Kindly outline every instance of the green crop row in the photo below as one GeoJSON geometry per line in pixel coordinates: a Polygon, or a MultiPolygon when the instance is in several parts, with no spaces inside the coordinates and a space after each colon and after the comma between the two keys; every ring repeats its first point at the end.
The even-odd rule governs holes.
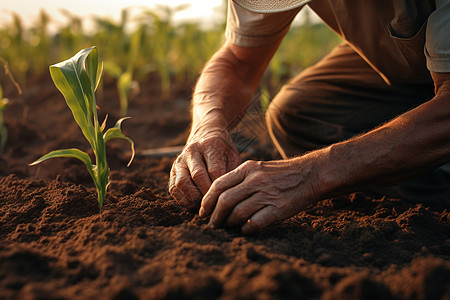
{"type": "MultiPolygon", "coordinates": [[[[49,31],[56,22],[53,18],[42,9],[33,27],[25,28],[23,21],[17,14],[12,14],[12,21],[0,28],[0,57],[7,61],[18,82],[23,86],[27,86],[27,80],[37,76],[47,76],[47,66],[70,56],[76,51],[95,45],[102,45],[102,59],[105,63],[105,72],[117,79],[119,91],[126,96],[134,83],[144,80],[149,73],[159,75],[163,96],[168,94],[174,81],[193,85],[203,65],[224,41],[225,14],[220,22],[206,29],[198,23],[190,23],[174,24],[174,16],[181,8],[171,8],[162,6],[156,9],[143,9],[139,15],[131,17],[128,9],[123,9],[120,21],[113,21],[107,18],[89,17],[89,21],[95,25],[87,31],[85,24],[88,20],[63,10],[66,22],[58,28],[54,34],[49,31]]],[[[272,90],[277,89],[285,79],[318,60],[339,42],[339,38],[322,24],[307,22],[300,26],[294,26],[288,34],[270,65],[265,84],[272,90]]],[[[121,107],[125,112],[127,107],[121,107]]]]}

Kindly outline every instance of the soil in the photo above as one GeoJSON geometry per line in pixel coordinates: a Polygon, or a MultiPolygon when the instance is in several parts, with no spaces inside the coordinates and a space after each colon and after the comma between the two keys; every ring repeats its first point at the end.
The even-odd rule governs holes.
{"type": "MultiPolygon", "coordinates": [[[[52,159],[32,168],[27,165],[48,151],[75,146],[85,151],[88,146],[63,99],[49,78],[30,81],[21,98],[5,86],[5,94],[12,101],[5,114],[9,135],[5,152],[0,159],[0,299],[450,299],[450,213],[397,199],[381,198],[361,193],[321,201],[292,218],[273,225],[263,231],[247,236],[235,228],[212,228],[195,212],[178,205],[167,192],[168,176],[174,157],[168,156],[157,158],[138,155],[130,167],[126,167],[129,157],[129,146],[124,140],[111,141],[107,148],[111,172],[111,182],[103,209],[99,212],[94,186],[84,166],[75,159],[52,159]]],[[[183,145],[189,126],[189,103],[191,86],[175,86],[168,97],[161,96],[157,79],[150,78],[142,84],[140,94],[130,102],[129,119],[123,123],[124,132],[135,141],[138,151],[154,147],[183,145]]],[[[264,132],[263,119],[257,108],[236,132],[235,137],[241,148],[243,160],[277,158],[264,132]]],[[[108,128],[119,118],[118,97],[112,80],[106,79],[98,99],[100,118],[108,114],[108,128]]]]}

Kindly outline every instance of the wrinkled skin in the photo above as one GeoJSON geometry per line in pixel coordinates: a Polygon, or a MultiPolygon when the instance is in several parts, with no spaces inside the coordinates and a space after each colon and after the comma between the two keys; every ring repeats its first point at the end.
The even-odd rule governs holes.
{"type": "Polygon", "coordinates": [[[193,208],[198,206],[203,196],[207,193],[211,186],[212,182],[221,176],[237,167],[241,162],[240,156],[231,139],[227,134],[219,133],[210,137],[201,139],[195,140],[187,144],[183,151],[178,157],[172,166],[169,184],[169,193],[185,207],[193,208]]]}
{"type": "Polygon", "coordinates": [[[302,156],[282,161],[260,162],[250,161],[240,164],[239,155],[228,133],[232,123],[244,113],[270,59],[279,45],[274,43],[264,48],[247,48],[226,44],[215,55],[202,72],[193,97],[193,124],[191,133],[184,150],[172,165],[168,192],[183,205],[194,208],[201,204],[199,215],[210,218],[209,224],[216,226],[241,226],[243,233],[251,233],[277,221],[294,215],[310,204],[328,197],[396,183],[429,169],[450,162],[450,73],[431,73],[435,83],[436,97],[373,130],[350,139],[306,154],[302,156]]]}
{"type": "Polygon", "coordinates": [[[267,162],[257,161],[247,161],[235,169],[215,181],[203,199],[200,211],[201,216],[210,216],[210,224],[217,226],[224,224],[230,227],[241,226],[243,233],[251,233],[276,221],[293,216],[313,201],[316,197],[313,189],[310,185],[312,172],[306,168],[307,164],[298,168],[291,168],[298,163],[291,161],[271,161],[267,162]]]}

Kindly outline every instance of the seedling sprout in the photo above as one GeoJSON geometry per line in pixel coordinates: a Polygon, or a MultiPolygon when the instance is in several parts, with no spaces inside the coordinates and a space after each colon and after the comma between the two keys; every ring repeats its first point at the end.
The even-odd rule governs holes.
{"type": "Polygon", "coordinates": [[[126,118],[122,118],[118,120],[114,127],[109,129],[103,133],[106,126],[106,117],[102,124],[98,122],[95,92],[100,81],[103,70],[103,65],[98,59],[98,53],[96,47],[91,47],[79,51],[76,55],[69,59],[54,65],[50,66],[50,74],[56,86],[64,96],[67,104],[71,110],[74,118],[88,141],[92,149],[95,156],[96,163],[92,164],[90,157],[87,153],[75,148],[52,151],[29,165],[35,165],[50,158],[61,157],[77,158],[84,163],[94,182],[97,191],[98,197],[99,208],[102,208],[107,188],[109,184],[109,169],[106,157],[106,150],[105,143],[114,138],[125,139],[131,144],[132,156],[128,164],[130,165],[134,157],[134,142],[123,134],[121,130],[121,124],[126,118]]]}

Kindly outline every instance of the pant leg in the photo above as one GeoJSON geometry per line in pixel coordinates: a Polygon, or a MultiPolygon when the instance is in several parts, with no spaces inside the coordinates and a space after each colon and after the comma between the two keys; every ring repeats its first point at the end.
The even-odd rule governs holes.
{"type": "Polygon", "coordinates": [[[410,86],[389,86],[382,79],[352,48],[345,44],[340,44],[331,53],[314,66],[307,69],[284,86],[272,101],[266,113],[266,118],[269,131],[279,151],[284,158],[290,157],[350,138],[355,135],[372,129],[433,97],[433,85],[428,83],[423,85],[417,84],[410,86]]]}
{"type": "MultiPolygon", "coordinates": [[[[344,140],[377,127],[403,113],[434,97],[434,88],[432,83],[426,82],[421,84],[401,85],[387,85],[377,73],[348,45],[341,44],[317,64],[307,69],[284,86],[270,104],[266,114],[267,127],[274,143],[283,158],[288,158],[344,140]]],[[[415,201],[421,200],[433,191],[435,184],[440,198],[450,196],[450,172],[442,172],[437,180],[432,173],[423,175],[427,180],[426,188],[418,188],[418,184],[412,181],[400,187],[384,189],[382,193],[392,197],[400,197],[415,201]],[[418,190],[424,191],[422,195],[418,190]]],[[[422,177],[419,182],[424,182],[422,177]]]]}

